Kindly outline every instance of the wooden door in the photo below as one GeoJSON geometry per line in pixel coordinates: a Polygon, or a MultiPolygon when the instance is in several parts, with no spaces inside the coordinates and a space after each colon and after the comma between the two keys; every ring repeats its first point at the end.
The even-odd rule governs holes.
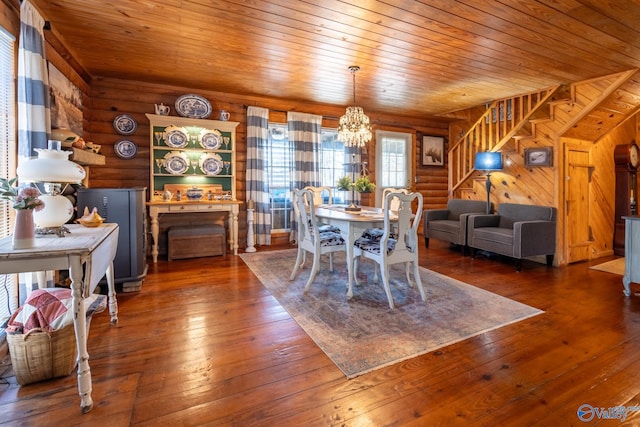
{"type": "Polygon", "coordinates": [[[566,158],[567,163],[566,168],[567,173],[566,186],[566,225],[565,229],[568,247],[568,263],[588,260],[592,236],[590,225],[590,179],[592,168],[589,162],[589,152],[584,149],[580,149],[568,147],[566,158]]]}

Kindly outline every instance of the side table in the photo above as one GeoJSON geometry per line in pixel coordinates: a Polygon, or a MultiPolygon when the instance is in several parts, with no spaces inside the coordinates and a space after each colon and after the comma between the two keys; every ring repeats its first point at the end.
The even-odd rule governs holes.
{"type": "Polygon", "coordinates": [[[67,225],[71,233],[63,237],[52,235],[37,235],[34,248],[17,250],[12,249],[11,236],[0,239],[0,274],[5,274],[68,269],[70,274],[73,305],[74,309],[74,325],[78,354],[78,389],[81,400],[82,413],[88,413],[93,407],[91,374],[88,361],[85,298],[93,292],[101,279],[106,273],[108,285],[108,304],[112,324],[117,323],[117,307],[113,271],[113,261],[117,248],[119,225],[108,223],[95,228],[88,228],[78,225],[67,225]]]}

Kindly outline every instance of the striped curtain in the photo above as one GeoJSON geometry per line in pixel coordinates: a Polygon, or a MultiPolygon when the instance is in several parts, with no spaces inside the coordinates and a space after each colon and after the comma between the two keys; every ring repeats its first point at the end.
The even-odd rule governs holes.
{"type": "Polygon", "coordinates": [[[18,79],[17,83],[18,93],[18,162],[36,155],[34,148],[47,148],[47,142],[51,127],[50,117],[49,83],[45,53],[45,43],[43,29],[45,23],[43,18],[28,0],[22,0],[20,15],[20,32],[18,56],[18,79]]]}
{"type": "MultiPolygon", "coordinates": [[[[294,158],[293,175],[290,191],[292,202],[293,200],[293,189],[301,189],[307,186],[321,186],[321,178],[319,170],[319,148],[322,141],[322,116],[305,113],[293,112],[287,112],[289,146],[293,151],[291,158],[294,158]]],[[[290,215],[292,215],[290,241],[297,241],[297,223],[293,208],[290,215]]]]}
{"type": "Polygon", "coordinates": [[[294,172],[291,190],[304,188],[306,186],[321,186],[321,180],[319,170],[318,149],[322,141],[322,116],[304,113],[294,112],[287,113],[289,143],[294,152],[292,158],[295,159],[294,172]]]}
{"type": "Polygon", "coordinates": [[[247,110],[247,139],[246,194],[247,202],[252,199],[255,203],[254,219],[255,233],[255,244],[260,245],[271,245],[271,221],[269,187],[266,172],[266,166],[263,160],[268,158],[267,153],[269,141],[268,124],[269,110],[264,108],[249,106],[247,110]]]}

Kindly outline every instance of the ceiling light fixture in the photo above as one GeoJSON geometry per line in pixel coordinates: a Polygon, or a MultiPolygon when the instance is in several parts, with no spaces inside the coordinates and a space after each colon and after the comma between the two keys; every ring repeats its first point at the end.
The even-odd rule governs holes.
{"type": "Polygon", "coordinates": [[[355,106],[356,100],[355,75],[361,68],[358,66],[350,66],[349,69],[353,77],[353,106],[347,107],[346,112],[339,120],[338,133],[338,140],[342,141],[346,146],[357,147],[363,147],[372,139],[370,120],[361,107],[355,106]]]}

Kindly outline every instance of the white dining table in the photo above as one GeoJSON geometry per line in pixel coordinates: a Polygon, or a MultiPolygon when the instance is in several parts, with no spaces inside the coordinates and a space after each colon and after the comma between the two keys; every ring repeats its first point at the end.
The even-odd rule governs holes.
{"type": "Polygon", "coordinates": [[[316,217],[320,222],[338,227],[341,231],[341,235],[346,243],[346,255],[348,272],[347,297],[353,298],[353,284],[355,280],[354,263],[354,243],[362,234],[367,228],[381,228],[384,224],[384,213],[382,209],[371,207],[361,207],[361,211],[356,212],[346,211],[344,205],[328,205],[325,204],[315,207],[315,213],[316,217]]]}

